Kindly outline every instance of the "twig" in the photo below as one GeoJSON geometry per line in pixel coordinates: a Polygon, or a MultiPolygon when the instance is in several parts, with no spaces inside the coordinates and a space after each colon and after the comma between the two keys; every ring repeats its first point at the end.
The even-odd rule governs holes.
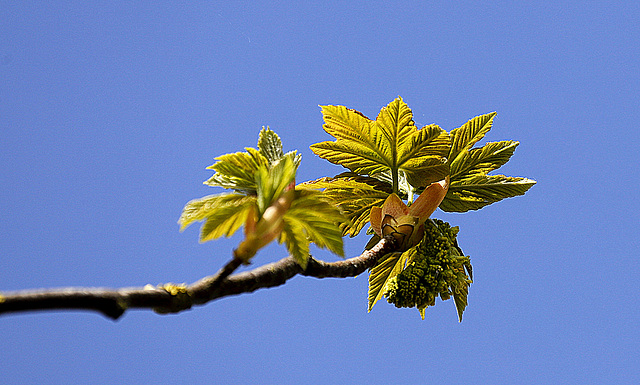
{"type": "Polygon", "coordinates": [[[169,284],[160,287],[128,288],[117,289],[97,288],[72,288],[36,290],[0,293],[0,314],[30,311],[55,310],[85,310],[99,312],[112,319],[118,319],[128,309],[152,309],[160,314],[180,312],[189,309],[194,305],[201,305],[218,298],[252,292],[258,289],[279,286],[297,274],[319,278],[333,277],[337,278],[354,277],[375,265],[379,258],[397,248],[397,243],[393,237],[386,237],[371,249],[356,257],[331,263],[316,260],[310,257],[305,271],[290,256],[274,263],[268,264],[246,272],[230,275],[239,266],[235,257],[216,274],[202,279],[191,285],[185,286],[169,284]]]}

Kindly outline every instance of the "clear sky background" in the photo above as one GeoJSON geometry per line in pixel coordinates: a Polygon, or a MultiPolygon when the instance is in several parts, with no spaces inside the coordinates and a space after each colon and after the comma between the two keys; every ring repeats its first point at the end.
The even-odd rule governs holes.
{"type": "MultiPolygon", "coordinates": [[[[450,299],[427,310],[424,322],[415,309],[397,309],[382,300],[367,314],[367,274],[343,280],[296,277],[283,286],[219,300],[177,315],[161,316],[149,311],[131,311],[115,323],[95,313],[70,312],[34,313],[0,317],[0,382],[4,384],[243,383],[285,384],[400,383],[501,384],[640,383],[638,195],[640,98],[640,2],[556,1],[527,2],[345,1],[301,2],[0,2],[0,290],[69,286],[129,287],[170,282],[193,282],[216,271],[229,258],[238,238],[198,244],[198,225],[180,233],[176,222],[185,202],[218,191],[202,184],[212,173],[205,169],[219,155],[255,145],[260,126],[268,125],[282,136],[285,149],[298,149],[303,155],[298,181],[336,174],[342,169],[312,155],[308,145],[332,138],[323,132],[319,105],[346,105],[374,118],[380,109],[400,94],[412,109],[418,126],[435,123],[450,131],[480,113],[499,112],[487,140],[517,140],[521,143],[510,163],[498,171],[539,181],[527,194],[465,214],[433,214],[461,227],[459,242],[472,259],[475,278],[462,324],[450,299]]],[[[283,247],[272,246],[257,254],[255,266],[287,256],[283,247]]],[[[359,255],[367,239],[346,239],[347,255],[359,255]]],[[[329,261],[338,258],[324,251],[313,254],[329,261]]]]}

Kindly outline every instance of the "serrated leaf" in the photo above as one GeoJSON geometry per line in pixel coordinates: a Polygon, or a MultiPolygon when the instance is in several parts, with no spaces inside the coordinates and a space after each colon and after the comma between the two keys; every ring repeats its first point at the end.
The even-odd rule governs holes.
{"type": "Polygon", "coordinates": [[[198,221],[206,220],[201,230],[201,236],[200,241],[203,242],[223,236],[229,237],[235,233],[245,222],[251,207],[257,203],[255,197],[250,197],[239,194],[221,194],[217,195],[212,195],[190,201],[185,206],[178,222],[183,230],[193,222],[198,221]]]}
{"type": "Polygon", "coordinates": [[[246,148],[247,152],[239,152],[222,155],[216,158],[217,162],[206,169],[212,169],[216,172],[210,179],[204,182],[205,185],[222,187],[228,189],[232,189],[243,192],[247,194],[256,194],[256,187],[255,173],[261,168],[269,168],[269,160],[259,151],[252,148],[246,148]]]}
{"type": "Polygon", "coordinates": [[[248,200],[236,206],[229,206],[221,208],[207,218],[201,229],[200,242],[204,242],[218,238],[222,236],[229,237],[233,235],[246,221],[252,210],[256,202],[248,197],[248,200]]]}
{"type": "Polygon", "coordinates": [[[296,198],[285,215],[285,223],[296,223],[297,226],[303,229],[308,240],[314,243],[321,248],[325,248],[338,255],[344,257],[342,234],[338,226],[339,219],[342,215],[339,210],[326,199],[321,192],[312,190],[296,191],[296,198]]]}
{"type": "Polygon", "coordinates": [[[283,149],[282,143],[280,137],[273,131],[268,127],[267,128],[263,127],[259,134],[258,143],[258,148],[261,153],[272,163],[276,162],[282,158],[284,154],[283,149]]]}
{"type": "Polygon", "coordinates": [[[436,125],[430,125],[424,127],[413,134],[408,141],[405,141],[399,149],[399,169],[404,172],[409,183],[416,188],[427,186],[432,183],[444,179],[449,173],[449,167],[446,162],[450,144],[450,139],[448,133],[436,125]]]}
{"type": "Polygon", "coordinates": [[[296,173],[296,167],[292,159],[288,157],[284,157],[272,167],[260,166],[255,174],[257,201],[260,216],[263,214],[267,207],[273,203],[295,179],[296,173]]]}
{"type": "Polygon", "coordinates": [[[285,224],[279,238],[279,244],[284,242],[289,253],[303,269],[306,268],[309,256],[309,241],[305,235],[303,226],[295,218],[284,216],[284,222],[285,224]]]}
{"type": "Polygon", "coordinates": [[[321,142],[311,146],[312,151],[322,158],[343,166],[355,173],[371,175],[389,170],[395,175],[401,170],[405,171],[410,182],[416,186],[423,186],[440,179],[447,173],[446,157],[449,153],[450,143],[448,134],[437,126],[433,125],[418,130],[413,122],[412,113],[408,106],[399,97],[381,110],[374,122],[360,113],[342,106],[322,106],[322,111],[325,122],[324,127],[325,131],[337,139],[333,142],[321,142]]]}
{"type": "Polygon", "coordinates": [[[239,194],[215,194],[192,200],[186,204],[178,221],[180,225],[180,231],[183,231],[187,227],[194,222],[203,220],[220,208],[240,205],[247,201],[255,202],[255,198],[246,196],[239,194]]]}
{"type": "Polygon", "coordinates": [[[453,162],[462,151],[468,150],[477,142],[482,139],[487,132],[491,129],[496,112],[492,112],[490,113],[478,116],[471,119],[466,123],[460,127],[455,129],[450,132],[451,140],[451,149],[448,156],[449,162],[453,162]]]}
{"type": "MultiPolygon", "coordinates": [[[[469,291],[469,285],[468,283],[458,288],[451,288],[456,308],[459,319],[459,322],[462,322],[463,313],[465,309],[468,304],[467,299],[469,291]]],[[[424,320],[424,315],[423,318],[424,320]]]]}
{"type": "Polygon", "coordinates": [[[502,175],[477,175],[452,182],[446,195],[439,207],[444,211],[449,212],[465,212],[471,210],[476,210],[506,198],[522,195],[537,182],[533,180],[521,177],[509,177],[502,175]]]}
{"type": "Polygon", "coordinates": [[[372,268],[369,277],[368,302],[368,312],[370,312],[377,301],[381,299],[384,293],[387,282],[399,274],[404,268],[409,255],[406,253],[395,252],[387,255],[385,259],[372,268]]]}
{"type": "Polygon", "coordinates": [[[306,182],[299,186],[302,188],[317,188],[324,189],[324,195],[332,201],[341,211],[348,220],[340,222],[340,226],[343,235],[356,236],[369,221],[369,215],[372,207],[380,207],[392,191],[390,185],[374,178],[363,176],[359,176],[353,173],[344,173],[332,178],[322,178],[315,181],[306,182]]]}
{"type": "Polygon", "coordinates": [[[499,142],[490,142],[479,148],[468,150],[463,150],[451,164],[451,181],[461,180],[473,175],[486,174],[497,169],[503,165],[510,159],[519,143],[516,141],[501,141],[499,142]]]}

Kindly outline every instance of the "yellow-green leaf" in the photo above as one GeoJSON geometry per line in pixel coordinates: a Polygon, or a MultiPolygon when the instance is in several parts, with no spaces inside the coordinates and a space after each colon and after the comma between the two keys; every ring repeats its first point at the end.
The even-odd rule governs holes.
{"type": "Polygon", "coordinates": [[[280,137],[272,130],[268,126],[267,128],[263,127],[259,134],[258,144],[258,148],[261,153],[272,163],[277,162],[284,155],[282,143],[280,137]]]}
{"type": "Polygon", "coordinates": [[[353,173],[344,173],[332,178],[322,178],[314,181],[306,182],[300,185],[301,188],[317,188],[324,189],[324,195],[332,201],[340,210],[348,220],[344,220],[340,222],[340,227],[343,235],[356,236],[369,221],[369,215],[372,207],[381,207],[384,201],[392,192],[391,185],[374,178],[363,176],[359,176],[353,173]]]}
{"type": "Polygon", "coordinates": [[[247,152],[239,152],[222,155],[216,158],[217,162],[206,169],[212,169],[217,172],[211,178],[203,183],[212,186],[216,186],[241,191],[248,194],[255,194],[256,186],[255,173],[261,168],[269,168],[269,160],[259,151],[252,148],[246,148],[247,152]]]}
{"type": "Polygon", "coordinates": [[[371,175],[389,170],[396,176],[401,169],[407,174],[407,179],[416,187],[425,186],[442,178],[447,172],[446,158],[450,148],[450,140],[448,134],[437,126],[433,125],[418,130],[413,121],[412,112],[399,96],[381,110],[374,122],[357,111],[341,106],[323,106],[322,111],[325,121],[324,130],[337,139],[333,142],[327,141],[311,145],[312,151],[322,158],[343,166],[355,173],[371,175]]]}
{"type": "Polygon", "coordinates": [[[190,201],[185,206],[178,222],[183,230],[193,222],[206,220],[201,230],[201,242],[203,242],[223,236],[229,237],[235,233],[245,222],[251,207],[256,204],[256,198],[239,194],[219,194],[217,195],[212,195],[190,201]]]}
{"type": "Polygon", "coordinates": [[[471,210],[476,210],[506,198],[522,195],[537,182],[533,180],[522,177],[509,177],[502,175],[476,175],[463,179],[452,182],[446,195],[439,208],[447,212],[465,212],[471,210]]]}
{"type": "Polygon", "coordinates": [[[450,132],[451,138],[451,149],[448,156],[449,162],[453,162],[462,151],[470,149],[475,143],[482,139],[487,132],[491,129],[496,112],[493,112],[475,117],[460,127],[455,129],[450,132]]]}
{"type": "Polygon", "coordinates": [[[404,143],[400,151],[402,155],[399,161],[400,169],[404,171],[407,179],[410,184],[417,188],[427,186],[432,183],[444,179],[449,173],[449,167],[446,161],[450,146],[450,138],[448,133],[436,125],[428,125],[419,130],[414,132],[410,139],[404,143]]]}
{"type": "Polygon", "coordinates": [[[409,256],[407,253],[395,252],[389,254],[371,270],[369,277],[368,302],[368,311],[370,312],[377,301],[381,299],[384,293],[387,282],[401,272],[405,266],[409,256]]]}
{"type": "Polygon", "coordinates": [[[296,191],[296,198],[285,215],[285,223],[295,223],[296,227],[301,228],[309,241],[314,243],[321,248],[325,248],[338,255],[344,257],[342,234],[338,225],[342,215],[338,209],[327,200],[320,191],[310,190],[296,191]]]}
{"type": "Polygon", "coordinates": [[[296,171],[296,166],[292,157],[284,157],[272,167],[267,167],[261,166],[256,172],[254,177],[256,182],[256,190],[258,207],[260,217],[268,207],[277,200],[289,185],[295,181],[296,171]]]}
{"type": "Polygon", "coordinates": [[[309,256],[309,241],[305,234],[304,228],[300,222],[295,217],[289,216],[285,216],[283,219],[285,224],[279,238],[279,244],[284,242],[289,253],[301,267],[306,268],[309,256]]]}
{"type": "Polygon", "coordinates": [[[501,141],[499,142],[490,142],[479,148],[468,150],[463,150],[451,164],[451,182],[464,179],[474,175],[484,175],[499,168],[507,162],[513,154],[519,142],[515,141],[501,141]]]}

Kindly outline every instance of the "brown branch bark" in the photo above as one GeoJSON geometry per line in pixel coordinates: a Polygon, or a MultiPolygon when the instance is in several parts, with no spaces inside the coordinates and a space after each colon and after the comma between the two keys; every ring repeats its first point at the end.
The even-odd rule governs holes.
{"type": "Polygon", "coordinates": [[[374,266],[381,256],[393,251],[397,248],[397,243],[393,237],[386,237],[371,249],[356,257],[336,262],[325,262],[316,260],[311,257],[304,271],[291,256],[246,272],[230,275],[240,264],[234,258],[216,274],[202,279],[188,286],[184,286],[168,284],[162,287],[126,288],[119,289],[97,288],[75,288],[47,289],[0,293],[0,315],[18,312],[52,310],[76,310],[95,311],[115,320],[124,314],[127,309],[152,309],[160,314],[180,312],[189,309],[194,305],[201,305],[218,298],[252,292],[261,288],[267,288],[281,285],[297,274],[319,278],[337,278],[354,277],[374,266]]]}

